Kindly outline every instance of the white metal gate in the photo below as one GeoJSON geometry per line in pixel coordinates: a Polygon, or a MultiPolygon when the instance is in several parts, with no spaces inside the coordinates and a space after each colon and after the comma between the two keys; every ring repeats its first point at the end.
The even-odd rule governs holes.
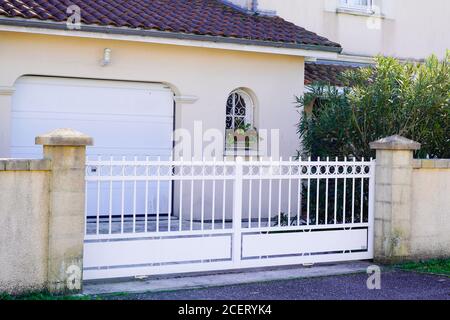
{"type": "Polygon", "coordinates": [[[354,160],[316,161],[244,161],[239,158],[235,161],[186,161],[156,160],[147,158],[128,159],[87,159],[86,182],[86,230],[84,256],[84,279],[95,279],[192,272],[365,259],[373,259],[373,206],[375,161],[354,160]]]}

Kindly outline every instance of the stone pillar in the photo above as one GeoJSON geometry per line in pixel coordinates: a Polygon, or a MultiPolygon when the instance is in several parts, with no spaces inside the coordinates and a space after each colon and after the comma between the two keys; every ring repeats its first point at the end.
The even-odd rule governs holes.
{"type": "Polygon", "coordinates": [[[374,212],[375,218],[374,232],[375,236],[374,249],[375,259],[382,262],[394,262],[410,257],[410,252],[411,216],[412,212],[411,203],[412,189],[413,151],[420,149],[420,144],[400,136],[391,136],[371,143],[370,147],[376,150],[375,202],[375,208],[374,212]]]}
{"type": "Polygon", "coordinates": [[[49,240],[48,247],[48,288],[50,292],[57,293],[77,292],[81,290],[82,276],[85,206],[85,168],[86,146],[93,143],[92,138],[70,129],[58,129],[49,133],[36,137],[36,144],[43,145],[44,153],[44,158],[51,161],[50,186],[49,240]]]}

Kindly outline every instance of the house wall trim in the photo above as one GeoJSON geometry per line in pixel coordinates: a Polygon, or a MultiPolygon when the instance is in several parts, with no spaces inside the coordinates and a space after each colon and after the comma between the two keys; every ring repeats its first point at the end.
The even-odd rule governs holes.
{"type": "Polygon", "coordinates": [[[134,41],[152,43],[176,45],[242,51],[297,56],[308,56],[324,58],[334,58],[343,48],[300,44],[241,39],[213,36],[188,34],[150,30],[144,30],[125,28],[86,25],[82,25],[80,30],[68,30],[66,23],[28,20],[22,19],[0,18],[0,31],[6,31],[28,33],[33,33],[53,35],[82,37],[104,39],[134,41]]]}
{"type": "Polygon", "coordinates": [[[177,95],[174,97],[174,101],[178,103],[185,104],[194,104],[199,99],[197,96],[193,95],[177,95]]]}
{"type": "Polygon", "coordinates": [[[0,86],[0,95],[7,96],[11,96],[15,92],[15,88],[14,87],[4,86],[0,86]]]}

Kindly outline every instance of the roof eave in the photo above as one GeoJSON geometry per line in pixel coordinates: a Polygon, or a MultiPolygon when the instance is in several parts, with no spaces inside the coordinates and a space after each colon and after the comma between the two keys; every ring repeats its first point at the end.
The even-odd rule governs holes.
{"type": "MultiPolygon", "coordinates": [[[[206,35],[201,35],[182,33],[154,30],[149,30],[115,27],[92,25],[81,25],[80,29],[74,30],[80,32],[89,32],[114,35],[137,36],[174,39],[184,40],[203,41],[230,44],[249,45],[267,47],[305,50],[314,51],[319,51],[333,53],[342,53],[342,47],[317,45],[312,45],[293,43],[278,42],[257,40],[206,35]]],[[[0,18],[0,25],[20,27],[39,28],[66,31],[72,31],[67,28],[66,23],[24,19],[12,18],[0,18]]]]}

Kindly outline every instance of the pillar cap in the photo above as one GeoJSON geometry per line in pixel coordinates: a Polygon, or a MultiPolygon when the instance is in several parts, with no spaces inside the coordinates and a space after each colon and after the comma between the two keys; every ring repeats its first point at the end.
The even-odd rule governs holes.
{"type": "Polygon", "coordinates": [[[406,138],[399,135],[392,135],[394,136],[387,137],[370,143],[370,148],[377,150],[418,150],[421,148],[421,144],[412,140],[406,138]]]}
{"type": "Polygon", "coordinates": [[[75,130],[68,128],[60,128],[62,129],[57,129],[45,134],[40,135],[35,138],[35,143],[39,145],[58,146],[88,146],[93,145],[93,138],[89,136],[75,130]]]}

